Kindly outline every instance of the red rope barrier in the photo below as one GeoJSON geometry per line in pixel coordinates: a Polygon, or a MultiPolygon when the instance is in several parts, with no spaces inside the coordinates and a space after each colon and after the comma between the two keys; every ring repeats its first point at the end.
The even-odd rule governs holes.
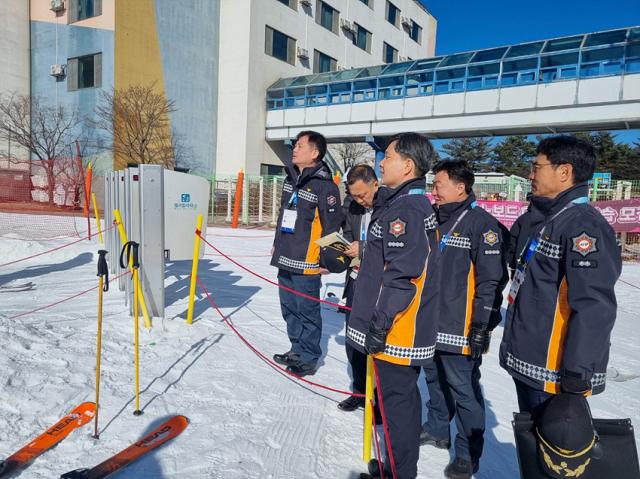
{"type": "Polygon", "coordinates": [[[373,366],[379,406],[382,419],[382,423],[386,441],[388,454],[392,471],[393,479],[397,479],[397,475],[394,457],[392,451],[392,449],[384,407],[382,399],[381,386],[375,358],[372,362],[373,366]]]}
{"type": "MultiPolygon", "coordinates": [[[[76,244],[85,240],[90,239],[87,235],[84,237],[70,243],[65,244],[49,250],[9,262],[0,264],[0,268],[6,266],[20,262],[50,253],[67,247],[76,244]]],[[[103,231],[105,232],[115,227],[114,225],[103,231]]]]}
{"type": "MultiPolygon", "coordinates": [[[[384,478],[384,474],[381,454],[378,436],[376,426],[377,428],[376,417],[375,419],[375,412],[372,416],[373,429],[376,448],[376,455],[378,462],[380,474],[380,478],[384,478]]],[[[370,400],[371,407],[373,412],[374,405],[373,400],[370,400]]]]}
{"type": "Polygon", "coordinates": [[[326,386],[306,379],[288,371],[267,357],[255,347],[236,329],[222,312],[211,297],[209,292],[199,277],[196,279],[211,305],[218,313],[222,319],[242,341],[247,347],[271,367],[296,379],[310,385],[333,392],[350,396],[361,397],[365,397],[365,394],[354,393],[326,386]]]}
{"type": "Polygon", "coordinates": [[[247,272],[258,278],[282,289],[297,295],[320,303],[330,305],[342,309],[351,311],[350,307],[324,300],[299,292],[293,289],[280,284],[253,271],[238,262],[218,249],[209,242],[200,234],[196,230],[196,233],[202,240],[206,244],[223,257],[247,272]]]}
{"type": "MultiPolygon", "coordinates": [[[[16,315],[7,318],[11,320],[15,319],[37,312],[50,308],[85,294],[99,287],[98,285],[92,287],[68,297],[53,303],[16,315]]],[[[126,271],[110,279],[110,280],[114,280],[119,278],[125,275],[130,273],[130,271],[126,271]]]]}

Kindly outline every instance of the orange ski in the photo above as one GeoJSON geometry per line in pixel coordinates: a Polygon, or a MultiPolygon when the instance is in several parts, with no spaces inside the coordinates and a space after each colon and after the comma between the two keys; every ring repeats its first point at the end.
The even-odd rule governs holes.
{"type": "Polygon", "coordinates": [[[25,466],[42,454],[55,446],[66,437],[74,430],[89,422],[94,417],[96,410],[96,405],[92,402],[85,402],[80,405],[47,430],[41,435],[25,446],[3,461],[0,461],[0,478],[7,476],[11,473],[25,466]]]}
{"type": "Polygon", "coordinates": [[[103,479],[122,469],[151,451],[161,446],[177,436],[184,431],[188,424],[188,419],[184,416],[178,415],[172,417],[158,427],[148,435],[100,464],[90,469],[79,469],[63,474],[60,479],[103,479]]]}

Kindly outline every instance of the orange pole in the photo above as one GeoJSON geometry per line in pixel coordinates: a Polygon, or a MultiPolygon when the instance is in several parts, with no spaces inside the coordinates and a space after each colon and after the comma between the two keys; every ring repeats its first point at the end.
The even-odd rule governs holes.
{"type": "Polygon", "coordinates": [[[238,219],[240,211],[242,199],[243,186],[244,176],[243,169],[238,174],[235,194],[233,214],[232,221],[232,228],[237,228],[238,224],[238,219]]]}

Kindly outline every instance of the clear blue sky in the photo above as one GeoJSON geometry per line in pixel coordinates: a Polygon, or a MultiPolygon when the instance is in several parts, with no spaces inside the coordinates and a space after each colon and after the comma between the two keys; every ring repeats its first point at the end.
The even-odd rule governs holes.
{"type": "MultiPolygon", "coordinates": [[[[420,0],[438,21],[436,45],[436,54],[446,54],[582,33],[632,26],[640,26],[640,0],[539,0],[535,1],[513,0],[420,0]]],[[[638,140],[640,131],[635,130],[624,132],[616,132],[618,140],[630,142],[638,140]]]]}

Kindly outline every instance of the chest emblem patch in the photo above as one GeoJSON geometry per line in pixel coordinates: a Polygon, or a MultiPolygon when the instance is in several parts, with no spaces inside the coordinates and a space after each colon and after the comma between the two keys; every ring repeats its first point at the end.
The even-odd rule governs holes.
{"type": "Polygon", "coordinates": [[[597,238],[589,236],[585,231],[583,233],[575,237],[571,237],[572,245],[572,251],[580,254],[584,257],[590,254],[598,251],[597,246],[597,238]]]}
{"type": "Polygon", "coordinates": [[[389,234],[391,234],[396,238],[397,238],[405,234],[406,224],[406,223],[399,218],[399,217],[389,223],[389,234]]]}
{"type": "Polygon", "coordinates": [[[483,234],[484,243],[490,246],[493,246],[498,243],[499,239],[497,233],[492,230],[488,230],[487,232],[483,234]]]}

